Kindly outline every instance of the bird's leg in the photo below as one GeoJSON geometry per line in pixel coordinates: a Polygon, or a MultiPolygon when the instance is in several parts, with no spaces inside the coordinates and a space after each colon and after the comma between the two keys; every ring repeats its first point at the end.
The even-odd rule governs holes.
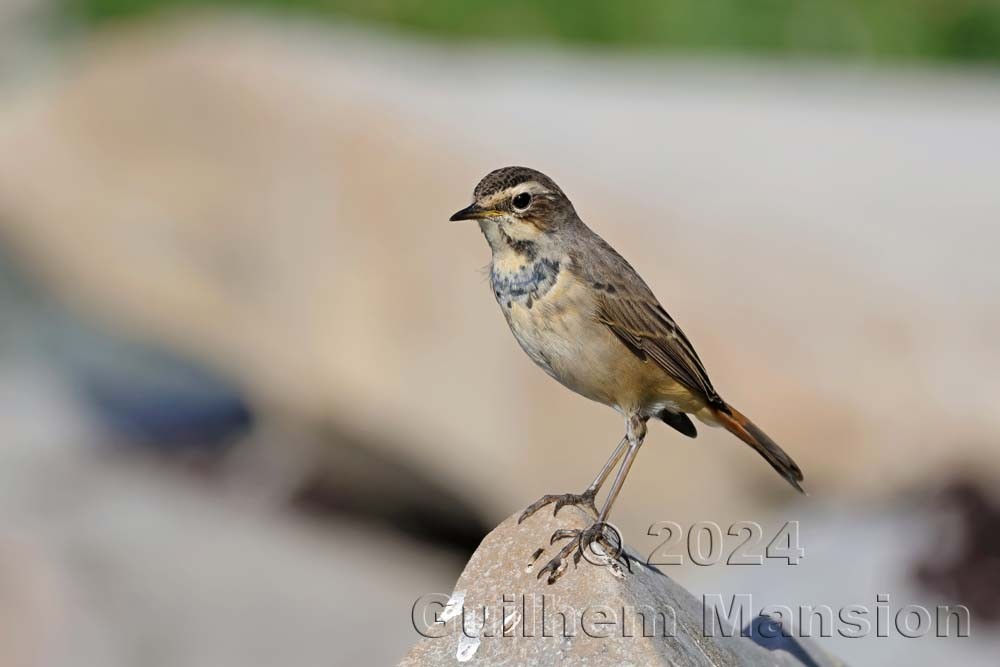
{"type": "Polygon", "coordinates": [[[647,431],[646,418],[634,416],[629,419],[626,437],[628,444],[628,450],[620,467],[598,518],[598,524],[606,521],[613,505],[624,484],[625,479],[644,440],[647,431]]]}
{"type": "Polygon", "coordinates": [[[559,510],[566,505],[581,505],[589,508],[594,516],[598,516],[595,500],[597,494],[609,475],[612,469],[621,458],[629,441],[626,435],[621,441],[596,477],[582,494],[546,494],[526,508],[519,518],[517,523],[520,523],[548,504],[555,503],[554,515],[558,514],[559,510]]]}
{"type": "MultiPolygon", "coordinates": [[[[584,552],[592,543],[597,542],[609,553],[624,556],[623,544],[613,544],[606,537],[607,519],[645,437],[647,429],[646,424],[647,419],[639,416],[633,416],[628,419],[627,434],[618,448],[622,450],[627,442],[627,450],[602,509],[595,522],[585,529],[567,529],[557,530],[550,539],[550,543],[570,537],[570,541],[538,572],[538,579],[547,571],[549,584],[554,583],[565,570],[566,558],[572,553],[574,564],[578,563],[584,552]]],[[[600,486],[606,478],[613,463],[609,463],[595,482],[600,486]]],[[[622,455],[616,449],[615,462],[622,455]]]]}

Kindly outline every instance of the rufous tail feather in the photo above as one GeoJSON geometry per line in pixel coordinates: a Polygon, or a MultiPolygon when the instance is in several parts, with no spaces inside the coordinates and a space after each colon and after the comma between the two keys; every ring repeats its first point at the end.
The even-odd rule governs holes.
{"type": "Polygon", "coordinates": [[[725,409],[720,408],[712,409],[712,416],[726,429],[756,450],[776,471],[798,491],[805,494],[804,490],[800,484],[803,480],[803,475],[799,467],[788,454],[757,426],[741,413],[730,405],[726,404],[725,409]]]}

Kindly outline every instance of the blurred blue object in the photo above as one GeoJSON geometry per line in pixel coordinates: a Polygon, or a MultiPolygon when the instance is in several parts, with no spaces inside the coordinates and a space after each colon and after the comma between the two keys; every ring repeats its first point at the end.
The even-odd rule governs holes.
{"type": "Polygon", "coordinates": [[[49,311],[41,320],[42,340],[60,366],[65,369],[87,403],[104,423],[128,441],[162,449],[191,448],[216,450],[225,447],[250,430],[253,420],[252,410],[239,389],[220,375],[197,363],[170,350],[99,328],[66,312],[49,311]]]}
{"type": "Polygon", "coordinates": [[[85,406],[106,426],[126,442],[164,450],[193,449],[216,451],[226,447],[253,428],[253,412],[242,391],[226,378],[185,355],[104,325],[97,318],[79,314],[58,303],[25,274],[0,245],[0,307],[6,313],[4,333],[13,332],[20,345],[66,376],[69,383],[79,394],[85,406]]]}
{"type": "Polygon", "coordinates": [[[780,620],[762,614],[755,617],[743,631],[744,635],[749,637],[757,644],[771,651],[784,651],[794,656],[805,667],[818,667],[817,663],[799,641],[792,628],[784,628],[780,620]]]}
{"type": "Polygon", "coordinates": [[[217,449],[228,445],[251,429],[253,420],[251,408],[238,391],[219,376],[164,349],[158,349],[142,343],[92,331],[77,331],[69,349],[63,351],[66,367],[72,371],[73,378],[87,402],[107,425],[129,441],[165,449],[184,448],[217,449]],[[104,364],[92,364],[95,351],[113,353],[115,361],[104,364]]]}

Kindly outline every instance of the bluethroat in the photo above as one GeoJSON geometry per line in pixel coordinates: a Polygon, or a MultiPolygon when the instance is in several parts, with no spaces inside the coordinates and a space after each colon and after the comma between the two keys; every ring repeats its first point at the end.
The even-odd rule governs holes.
{"type": "Polygon", "coordinates": [[[720,397],[690,341],[629,263],[581,220],[570,200],[553,180],[538,171],[522,167],[505,167],[487,174],[474,189],[473,203],[452,215],[451,221],[476,220],[491,249],[490,283],[494,296],[516,340],[527,355],[549,375],[576,393],[616,409],[626,419],[625,435],[591,484],[580,494],[545,495],[522,512],[520,522],[548,504],[581,506],[592,512],[596,521],[586,530],[558,530],[552,538],[570,540],[538,573],[552,583],[561,575],[571,553],[576,563],[590,543],[603,538],[609,514],[647,433],[647,420],[656,418],[692,439],[698,434],[689,414],[703,423],[723,427],[757,451],[785,480],[802,493],[803,473],[789,455],[751,421],[720,397]],[[599,512],[596,507],[595,497],[617,464],[615,478],[599,512]]]}

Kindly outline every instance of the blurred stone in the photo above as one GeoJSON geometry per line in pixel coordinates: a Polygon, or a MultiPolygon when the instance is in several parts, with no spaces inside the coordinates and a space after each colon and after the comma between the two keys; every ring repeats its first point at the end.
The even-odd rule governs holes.
{"type": "Polygon", "coordinates": [[[444,623],[421,625],[424,636],[401,662],[401,667],[447,666],[467,662],[480,665],[547,665],[564,663],[575,665],[684,665],[712,667],[831,667],[843,664],[808,642],[790,637],[761,639],[760,623],[753,623],[754,637],[743,637],[738,630],[727,638],[718,619],[711,633],[701,602],[666,575],[633,556],[630,571],[591,553],[575,567],[571,564],[551,586],[535,575],[564,543],[548,547],[537,560],[530,560],[538,546],[548,544],[551,533],[559,528],[583,528],[591,521],[585,513],[570,506],[556,517],[544,509],[519,526],[515,514],[489,534],[469,561],[445,607],[436,609],[444,623]]]}
{"type": "Polygon", "coordinates": [[[411,540],[373,524],[345,518],[330,519],[325,530],[285,510],[264,507],[237,488],[223,488],[188,475],[180,475],[150,459],[102,456],[94,450],[99,431],[88,432],[84,414],[54,380],[27,368],[15,374],[0,362],[0,421],[5,425],[0,450],[0,664],[4,667],[123,667],[127,665],[184,665],[188,667],[303,665],[339,664],[352,665],[388,665],[406,651],[414,638],[406,611],[425,590],[440,590],[453,580],[461,564],[453,553],[411,540]]]}
{"type": "MultiPolygon", "coordinates": [[[[634,263],[695,343],[717,387],[797,458],[813,497],[884,497],[965,463],[988,474],[1000,472],[994,445],[1000,432],[1000,329],[995,177],[1000,163],[1000,97],[992,80],[969,75],[721,65],[519,52],[431,47],[338,30],[215,15],[202,15],[93,33],[47,76],[9,91],[0,113],[0,234],[53,290],[80,310],[218,370],[244,389],[252,403],[321,421],[330,417],[422,466],[496,520],[544,492],[575,490],[591,479],[622,433],[620,417],[557,386],[518,350],[479,271],[489,255],[477,229],[445,222],[487,170],[508,163],[538,166],[563,184],[586,220],[634,263]]],[[[615,514],[628,533],[642,535],[653,520],[741,520],[779,504],[797,512],[795,495],[754,453],[720,430],[704,429],[692,443],[655,424],[615,514]]]]}

